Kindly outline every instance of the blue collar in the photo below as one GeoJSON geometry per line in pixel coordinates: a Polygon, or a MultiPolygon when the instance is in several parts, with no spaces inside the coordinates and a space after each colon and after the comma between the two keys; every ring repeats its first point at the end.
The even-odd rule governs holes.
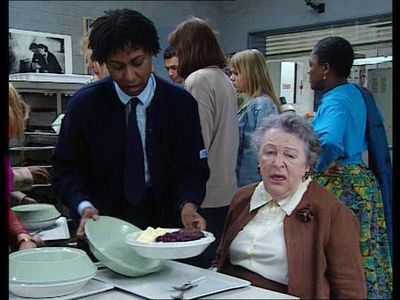
{"type": "MultiPolygon", "coordinates": [[[[151,74],[144,90],[138,95],[137,96],[143,105],[147,106],[153,97],[156,86],[156,83],[155,78],[153,74],[151,74]]],[[[114,80],[113,82],[114,86],[119,99],[124,106],[126,106],[132,97],[132,96],[128,95],[122,91],[118,85],[114,80]]]]}

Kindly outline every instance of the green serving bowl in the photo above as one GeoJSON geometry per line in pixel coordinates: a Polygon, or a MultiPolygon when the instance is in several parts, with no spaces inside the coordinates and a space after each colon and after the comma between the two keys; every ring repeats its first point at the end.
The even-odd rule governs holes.
{"type": "Polygon", "coordinates": [[[140,230],[139,228],[127,222],[116,218],[105,216],[101,216],[95,221],[91,219],[85,225],[85,231],[89,242],[89,246],[94,256],[108,268],[118,273],[131,277],[136,277],[141,276],[158,271],[161,269],[164,263],[163,260],[146,258],[141,256],[131,249],[125,242],[126,235],[140,230]]]}
{"type": "Polygon", "coordinates": [[[21,223],[29,223],[40,222],[44,221],[53,220],[61,216],[60,212],[57,209],[54,205],[50,204],[43,204],[30,204],[20,205],[12,207],[13,211],[21,223]]]}
{"type": "Polygon", "coordinates": [[[18,251],[9,255],[9,284],[58,284],[72,282],[87,278],[93,277],[98,269],[83,250],[66,247],[45,247],[18,251]]]}

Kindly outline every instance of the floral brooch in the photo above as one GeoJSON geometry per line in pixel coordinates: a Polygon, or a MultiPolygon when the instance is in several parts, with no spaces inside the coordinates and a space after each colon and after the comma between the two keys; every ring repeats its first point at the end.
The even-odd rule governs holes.
{"type": "Polygon", "coordinates": [[[301,208],[297,208],[296,210],[296,214],[299,219],[303,222],[306,223],[310,222],[316,218],[315,214],[310,204],[307,205],[301,208]]]}

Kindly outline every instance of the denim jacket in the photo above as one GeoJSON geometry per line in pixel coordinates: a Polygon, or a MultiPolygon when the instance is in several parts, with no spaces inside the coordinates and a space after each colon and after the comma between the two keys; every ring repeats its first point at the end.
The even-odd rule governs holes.
{"type": "Polygon", "coordinates": [[[258,159],[256,151],[252,148],[252,137],[258,125],[268,116],[274,114],[280,114],[277,106],[270,97],[266,95],[255,98],[249,98],[242,108],[238,111],[239,139],[239,145],[236,171],[238,183],[238,188],[254,182],[261,180],[261,176],[257,168],[258,166],[258,159]]]}

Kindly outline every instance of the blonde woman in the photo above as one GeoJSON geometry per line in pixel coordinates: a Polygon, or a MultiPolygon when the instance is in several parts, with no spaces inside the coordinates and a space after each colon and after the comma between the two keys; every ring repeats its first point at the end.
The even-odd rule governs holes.
{"type": "Polygon", "coordinates": [[[88,47],[89,41],[89,37],[90,31],[89,31],[85,33],[85,34],[82,38],[80,44],[80,51],[84,58],[85,62],[85,68],[89,70],[93,76],[92,77],[87,83],[91,83],[95,81],[103,78],[109,76],[109,72],[107,68],[105,63],[101,64],[99,62],[92,60],[91,55],[92,57],[92,51],[93,50],[88,47]]]}
{"type": "MultiPolygon", "coordinates": [[[[38,202],[21,191],[26,191],[31,190],[33,184],[46,184],[51,183],[51,174],[44,168],[37,166],[32,166],[24,167],[21,166],[12,168],[13,182],[13,188],[11,194],[11,206],[22,204],[32,204],[38,202]]],[[[16,143],[20,138],[24,136],[24,132],[25,122],[29,119],[30,109],[29,105],[23,101],[19,101],[19,105],[22,109],[23,118],[22,131],[18,128],[18,135],[9,141],[9,145],[16,143]]],[[[20,127],[19,121],[15,123],[14,119],[19,113],[13,108],[14,114],[10,110],[10,116],[13,120],[10,121],[11,126],[20,127]]],[[[19,97],[16,90],[11,85],[9,95],[16,99],[19,97]]],[[[10,105],[14,102],[10,101],[10,105]]],[[[17,142],[21,143],[21,141],[17,142]]]]}
{"type": "Polygon", "coordinates": [[[244,101],[239,108],[238,114],[239,136],[239,145],[236,171],[239,188],[262,179],[258,169],[258,162],[257,155],[251,147],[251,138],[258,125],[269,116],[278,114],[279,100],[275,93],[267,66],[265,58],[261,52],[255,49],[250,49],[238,52],[231,57],[230,64],[231,78],[237,93],[244,95],[244,101]]]}

